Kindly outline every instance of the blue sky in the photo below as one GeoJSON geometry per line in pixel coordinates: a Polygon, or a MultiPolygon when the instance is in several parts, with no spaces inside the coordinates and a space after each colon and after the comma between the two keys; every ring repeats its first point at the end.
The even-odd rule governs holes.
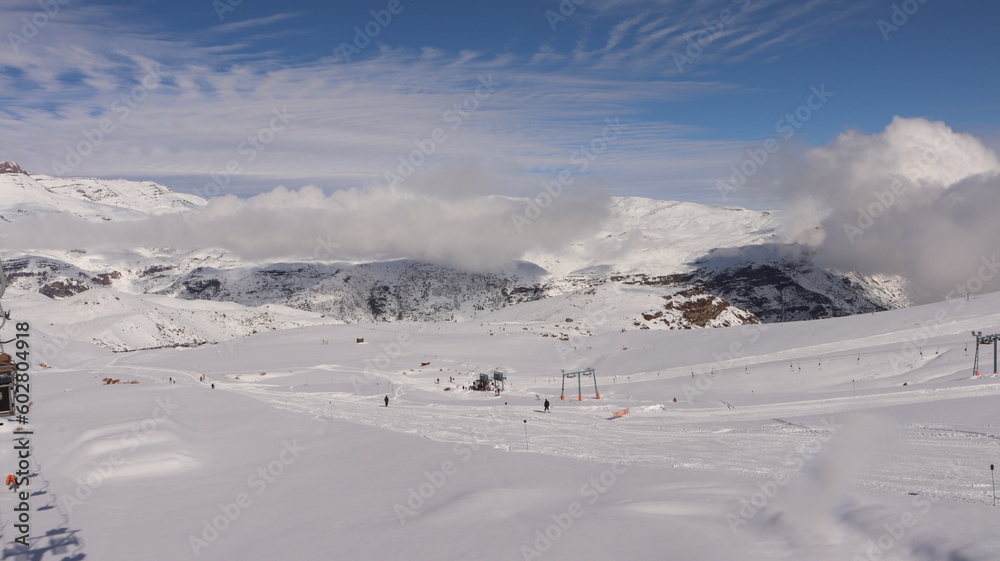
{"type": "Polygon", "coordinates": [[[1000,143],[998,4],[992,2],[693,0],[480,0],[425,2],[421,0],[329,2],[309,1],[196,0],[120,2],[9,0],[0,7],[0,81],[1,159],[15,160],[31,171],[55,175],[154,179],[182,191],[246,196],[283,185],[293,189],[312,183],[327,191],[406,181],[457,166],[481,170],[469,192],[533,195],[562,171],[604,185],[614,194],[756,206],[772,204],[738,191],[723,201],[718,187],[756,146],[776,137],[783,157],[808,146],[825,145],[846,129],[881,132],[896,115],[941,120],[958,132],[973,133],[995,149],[1000,143]],[[778,132],[787,114],[800,116],[790,137],[778,132]],[[832,92],[824,100],[812,97],[814,91],[832,92]],[[343,44],[356,48],[345,59],[343,44]]]}

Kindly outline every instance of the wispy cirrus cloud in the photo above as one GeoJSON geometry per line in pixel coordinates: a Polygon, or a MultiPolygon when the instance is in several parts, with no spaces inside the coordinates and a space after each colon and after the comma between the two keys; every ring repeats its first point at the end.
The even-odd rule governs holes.
{"type": "Polygon", "coordinates": [[[860,22],[870,7],[841,0],[813,0],[798,4],[774,0],[599,0],[580,4],[578,10],[561,25],[577,29],[579,34],[572,50],[574,62],[604,68],[623,68],[673,75],[679,73],[673,55],[686,53],[691,42],[700,42],[699,70],[705,72],[707,64],[736,64],[752,59],[780,56],[798,49],[823,42],[831,33],[860,22]]]}
{"type": "Polygon", "coordinates": [[[294,12],[288,12],[286,13],[280,13],[268,16],[220,24],[212,28],[216,31],[221,32],[237,32],[260,27],[264,27],[279,22],[304,15],[305,14],[294,12]]]}
{"type": "MultiPolygon", "coordinates": [[[[115,14],[96,6],[51,21],[45,40],[34,41],[18,53],[0,49],[3,91],[0,124],[6,132],[0,158],[16,160],[37,173],[155,178],[181,189],[209,194],[252,194],[284,183],[292,187],[313,183],[329,190],[385,183],[386,174],[439,128],[448,136],[426,159],[426,169],[475,160],[513,194],[533,194],[548,174],[575,167],[569,158],[601,134],[605,119],[616,118],[636,125],[591,163],[586,172],[612,175],[634,193],[697,188],[698,167],[716,167],[720,152],[734,154],[740,147],[733,143],[697,140],[698,130],[642,117],[646,104],[739,92],[740,86],[716,81],[654,79],[582,71],[568,64],[557,68],[521,55],[400,49],[377,45],[370,56],[347,64],[334,54],[305,62],[247,48],[243,42],[221,42],[217,32],[195,32],[180,40],[148,25],[122,26],[115,14]],[[489,98],[464,106],[483,80],[497,84],[489,98]],[[271,127],[275,111],[291,116],[279,131],[271,127]],[[114,28],[114,43],[105,40],[114,28]]],[[[266,33],[269,25],[296,17],[292,12],[212,27],[234,32],[266,33]]],[[[622,35],[638,25],[638,21],[620,28],[622,35]]]]}

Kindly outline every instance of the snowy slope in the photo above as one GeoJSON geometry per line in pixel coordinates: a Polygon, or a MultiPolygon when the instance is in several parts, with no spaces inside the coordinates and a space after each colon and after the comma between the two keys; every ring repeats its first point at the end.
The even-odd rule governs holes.
{"type": "MultiPolygon", "coordinates": [[[[348,322],[391,321],[467,321],[507,307],[561,295],[583,295],[601,285],[645,287],[644,291],[623,291],[626,299],[637,296],[623,325],[640,328],[667,329],[841,316],[909,305],[903,278],[870,277],[815,268],[801,250],[777,243],[774,213],[630,197],[611,199],[609,217],[597,234],[552,253],[528,253],[523,259],[491,273],[475,273],[405,259],[370,263],[328,261],[254,262],[242,260],[217,247],[181,252],[170,247],[99,250],[82,247],[67,251],[39,249],[0,255],[14,287],[61,299],[96,288],[109,288],[132,294],[161,294],[180,298],[233,302],[253,307],[271,303],[317,312],[348,322]],[[718,312],[730,308],[719,321],[689,320],[657,298],[670,298],[683,291],[718,312]]],[[[25,216],[65,213],[96,221],[141,220],[164,213],[188,212],[208,204],[202,198],[176,193],[156,183],[76,178],[63,179],[29,174],[7,162],[0,172],[0,215],[9,221],[25,216]]]]}
{"type": "Polygon", "coordinates": [[[113,180],[90,178],[59,178],[37,174],[30,176],[50,192],[88,202],[132,210],[148,215],[157,215],[178,212],[203,206],[208,203],[205,199],[196,195],[175,192],[167,187],[151,181],[132,181],[120,179],[113,180]]]}
{"type": "Polygon", "coordinates": [[[203,206],[207,203],[203,198],[193,195],[173,192],[168,188],[150,181],[109,180],[86,178],[59,178],[38,174],[28,174],[13,162],[4,162],[0,168],[0,214],[7,222],[30,216],[68,214],[91,221],[139,220],[152,215],[184,211],[203,206]]]}
{"type": "Polygon", "coordinates": [[[25,310],[39,326],[46,326],[51,330],[73,340],[93,343],[110,350],[119,351],[165,347],[190,346],[227,341],[266,331],[340,322],[314,313],[270,304],[257,307],[247,307],[232,303],[203,301],[189,301],[154,295],[139,296],[102,288],[96,288],[62,300],[42,302],[38,301],[21,303],[29,307],[25,310]]]}
{"type": "Polygon", "coordinates": [[[773,213],[747,210],[735,207],[721,207],[674,201],[661,201],[638,197],[613,197],[610,202],[610,218],[592,239],[583,240],[558,254],[530,253],[524,259],[536,263],[558,277],[577,273],[618,274],[640,273],[671,274],[692,271],[695,260],[718,248],[734,248],[774,241],[777,221],[773,213]]]}
{"type": "MultiPolygon", "coordinates": [[[[18,319],[32,322],[36,352],[51,368],[34,369],[34,474],[34,536],[55,528],[76,542],[65,553],[103,559],[485,559],[586,559],[601,558],[719,560],[955,559],[986,561],[1000,556],[1000,538],[994,537],[989,465],[1000,459],[1000,423],[991,404],[1000,396],[1000,377],[973,377],[969,330],[993,330],[1000,322],[1000,293],[934,305],[827,320],[665,332],[621,330],[600,316],[574,315],[569,341],[541,336],[540,325],[497,316],[497,321],[334,325],[265,333],[224,346],[144,351],[122,355],[72,342],[47,355],[47,329],[25,304],[18,319]],[[509,386],[502,396],[461,390],[477,371],[505,370],[509,386]],[[583,379],[583,401],[576,401],[575,378],[561,401],[559,371],[595,367],[601,400],[594,399],[592,380],[583,379]],[[552,401],[553,413],[542,413],[541,398],[552,401]],[[612,412],[628,408],[630,414],[612,421],[612,412]],[[101,385],[109,375],[124,383],[101,385]]],[[[44,538],[33,545],[34,559],[54,559],[44,538]]],[[[14,503],[0,500],[0,519],[10,520],[14,503]]],[[[14,449],[0,446],[0,458],[9,460],[14,449]]]]}
{"type": "Polygon", "coordinates": [[[759,323],[753,314],[720,298],[681,286],[651,287],[621,283],[607,283],[590,288],[511,306],[477,317],[476,321],[488,324],[531,324],[523,330],[540,329],[543,335],[562,339],[578,334],[593,335],[596,328],[632,330],[665,329],[687,329],[705,327],[721,327],[759,323]]]}

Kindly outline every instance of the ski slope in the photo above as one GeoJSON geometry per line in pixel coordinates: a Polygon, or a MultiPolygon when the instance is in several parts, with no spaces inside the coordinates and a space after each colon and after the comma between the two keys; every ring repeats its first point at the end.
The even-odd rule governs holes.
{"type": "MultiPolygon", "coordinates": [[[[959,301],[821,321],[682,331],[621,330],[612,309],[573,316],[574,321],[518,320],[506,309],[475,323],[325,325],[273,331],[210,346],[119,353],[46,335],[42,323],[31,337],[50,368],[35,368],[32,418],[36,478],[47,487],[32,503],[56,505],[36,513],[34,534],[54,529],[76,541],[54,556],[42,538],[32,548],[32,559],[366,559],[914,559],[996,560],[1000,542],[994,535],[989,465],[1000,460],[1000,434],[995,406],[1000,388],[985,346],[982,376],[972,376],[971,330],[993,330],[1000,321],[1000,293],[959,301]],[[507,372],[509,386],[501,395],[464,390],[475,372],[507,372]],[[573,378],[560,401],[560,372],[595,367],[600,401],[585,378],[581,402],[573,378]],[[124,382],[103,386],[105,376],[124,382]],[[547,397],[554,411],[541,411],[547,397]]],[[[10,497],[0,505],[2,524],[12,519],[10,497]]],[[[2,462],[12,461],[13,446],[0,447],[2,462]]],[[[25,318],[45,308],[24,303],[25,318]]],[[[5,525],[5,546],[14,538],[5,525]]]]}

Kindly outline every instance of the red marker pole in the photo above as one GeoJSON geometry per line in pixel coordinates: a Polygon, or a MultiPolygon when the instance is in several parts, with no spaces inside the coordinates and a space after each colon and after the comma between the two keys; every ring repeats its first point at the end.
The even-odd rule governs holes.
{"type": "Polygon", "coordinates": [[[527,420],[525,419],[524,421],[525,437],[526,451],[528,451],[528,440],[527,425],[526,427],[527,420]]]}
{"type": "Polygon", "coordinates": [[[996,499],[995,482],[994,467],[995,469],[994,463],[990,465],[993,494],[993,505],[995,508],[996,504],[996,499]]]}

